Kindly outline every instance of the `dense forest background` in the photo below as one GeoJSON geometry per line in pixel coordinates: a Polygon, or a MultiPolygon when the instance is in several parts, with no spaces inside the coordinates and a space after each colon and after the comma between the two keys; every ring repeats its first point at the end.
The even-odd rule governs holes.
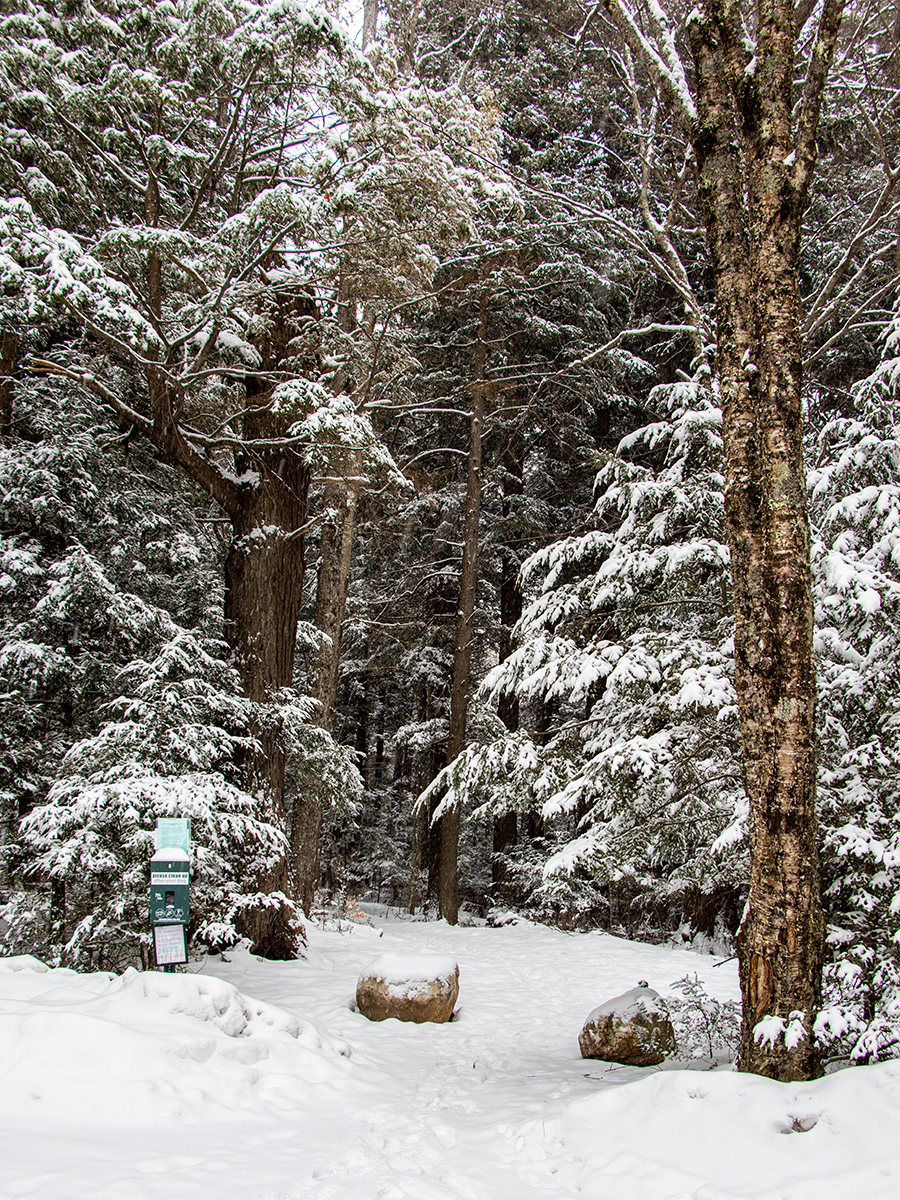
{"type": "MultiPolygon", "coordinates": [[[[0,2],[0,440],[0,883],[5,949],[87,968],[147,961],[146,866],[156,816],[190,816],[196,844],[192,936],[212,951],[247,935],[261,951],[285,957],[302,944],[302,914],[371,898],[457,922],[460,909],[503,921],[511,911],[560,925],[729,947],[747,895],[747,828],[736,702],[712,282],[689,147],[662,96],[600,6],[526,0],[367,3],[362,50],[331,13],[300,3],[0,2]]],[[[829,946],[827,1030],[862,1060],[893,1052],[900,1006],[900,746],[900,427],[896,414],[900,205],[900,22],[888,3],[854,4],[846,14],[819,131],[819,162],[805,216],[803,259],[806,441],[817,629],[820,849],[829,946]]],[[[800,42],[816,35],[813,5],[797,13],[800,42]]]]}

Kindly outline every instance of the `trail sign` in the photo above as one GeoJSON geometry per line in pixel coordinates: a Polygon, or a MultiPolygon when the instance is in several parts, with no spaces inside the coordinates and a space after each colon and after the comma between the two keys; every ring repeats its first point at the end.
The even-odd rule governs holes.
{"type": "Polygon", "coordinates": [[[179,853],[174,849],[166,849],[161,856],[158,852],[151,860],[150,897],[149,919],[151,926],[179,923],[186,926],[190,918],[189,895],[190,875],[188,857],[172,857],[179,853]]]}
{"type": "Polygon", "coordinates": [[[153,930],[156,965],[167,971],[173,970],[175,964],[187,962],[186,927],[190,918],[190,821],[185,818],[159,818],[156,824],[155,839],[156,851],[151,860],[149,899],[149,922],[153,930]]]}

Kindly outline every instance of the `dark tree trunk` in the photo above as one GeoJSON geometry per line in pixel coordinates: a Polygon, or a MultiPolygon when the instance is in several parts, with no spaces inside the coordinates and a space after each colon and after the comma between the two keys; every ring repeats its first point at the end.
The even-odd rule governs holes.
{"type": "Polygon", "coordinates": [[[517,815],[515,811],[511,811],[494,818],[492,836],[492,893],[494,901],[507,904],[512,903],[514,898],[512,894],[513,889],[506,858],[517,842],[517,815]]]}
{"type": "MultiPolygon", "coordinates": [[[[427,875],[425,907],[428,913],[440,912],[441,862],[441,850],[443,843],[443,818],[434,818],[439,801],[431,800],[428,805],[424,841],[422,849],[427,875]]],[[[439,763],[434,762],[429,782],[436,776],[441,768],[439,763]]]]}
{"type": "Polygon", "coordinates": [[[11,432],[13,411],[13,400],[14,388],[13,377],[19,357],[19,337],[14,333],[5,330],[0,333],[0,438],[8,436],[11,432]]]}
{"type": "MultiPolygon", "coordinates": [[[[482,296],[479,338],[476,345],[474,378],[470,390],[472,395],[462,558],[456,635],[454,650],[447,752],[447,764],[452,763],[465,746],[468,707],[481,505],[482,479],[481,471],[483,426],[485,406],[486,329],[487,319],[486,297],[482,296]]],[[[439,903],[440,915],[452,925],[458,923],[459,897],[458,862],[460,811],[457,803],[446,808],[441,818],[439,903]]]]}
{"type": "MultiPolygon", "coordinates": [[[[522,594],[518,576],[520,565],[518,557],[509,546],[501,548],[501,576],[499,592],[500,626],[499,661],[503,662],[511,654],[514,647],[513,629],[522,614],[522,594]]],[[[493,826],[492,891],[495,900],[507,903],[512,902],[509,874],[506,858],[517,840],[517,815],[515,811],[496,816],[493,826]]],[[[522,465],[509,450],[504,457],[504,516],[509,516],[510,506],[507,497],[522,494],[522,465]]],[[[515,731],[519,726],[519,700],[513,693],[503,693],[498,708],[498,714],[508,730],[515,731]]]]}
{"type": "MultiPolygon", "coordinates": [[[[265,703],[275,691],[292,686],[296,636],[303,582],[304,546],[300,531],[306,520],[309,472],[295,455],[283,455],[274,462],[256,462],[260,482],[243,490],[241,506],[232,515],[234,537],[225,565],[226,590],[225,609],[226,632],[247,698],[265,703]]],[[[295,895],[286,840],[283,851],[252,884],[252,890],[267,898],[242,912],[238,931],[251,940],[253,953],[269,958],[295,957],[302,933],[291,902],[295,895]]],[[[268,820],[281,832],[288,828],[284,804],[285,754],[274,731],[264,726],[256,731],[258,750],[247,757],[244,766],[247,789],[259,799],[256,815],[268,820]]]]}

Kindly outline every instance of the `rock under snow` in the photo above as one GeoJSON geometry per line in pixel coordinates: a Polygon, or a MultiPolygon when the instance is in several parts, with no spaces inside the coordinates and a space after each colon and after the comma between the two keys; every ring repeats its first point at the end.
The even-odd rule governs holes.
{"type": "Polygon", "coordinates": [[[409,955],[383,954],[359,975],[356,992],[356,1001],[360,1012],[372,1021],[380,1021],[393,1017],[402,1021],[444,1023],[451,1017],[458,995],[459,966],[453,959],[437,955],[409,955]]]}
{"type": "Polygon", "coordinates": [[[669,1053],[676,1051],[676,1039],[666,1006],[657,993],[644,984],[608,1001],[590,1013],[580,1034],[579,1041],[582,1057],[635,1066],[649,1066],[661,1063],[669,1053]]]}

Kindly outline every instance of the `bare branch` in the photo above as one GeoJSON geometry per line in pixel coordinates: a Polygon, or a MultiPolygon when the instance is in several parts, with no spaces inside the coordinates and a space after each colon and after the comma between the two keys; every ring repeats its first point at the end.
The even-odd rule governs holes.
{"type": "Polygon", "coordinates": [[[656,47],[639,26],[633,14],[622,0],[604,0],[604,7],[632,52],[644,62],[665,94],[675,112],[690,130],[697,118],[697,112],[683,65],[675,47],[674,39],[667,26],[663,26],[661,12],[655,22],[658,29],[662,30],[662,47],[656,47]]]}
{"type": "Polygon", "coordinates": [[[801,200],[805,198],[814,171],[817,154],[816,147],[816,137],[826,82],[842,20],[845,0],[824,0],[824,5],[805,83],[795,142],[796,159],[792,170],[791,183],[801,200]]]}
{"type": "Polygon", "coordinates": [[[889,176],[873,208],[862,224],[831,275],[817,295],[804,322],[804,335],[809,337],[825,322],[830,319],[836,306],[869,265],[880,256],[883,250],[870,254],[832,304],[828,303],[847,273],[859,248],[867,236],[884,223],[883,217],[896,215],[896,206],[889,209],[888,204],[900,178],[900,169],[889,176]]]}
{"type": "Polygon", "coordinates": [[[234,136],[243,106],[243,102],[251,86],[259,65],[255,63],[244,82],[240,85],[234,106],[234,112],[217,148],[211,158],[197,187],[194,201],[180,228],[186,229],[197,214],[207,185],[213,174],[222,161],[234,136]]]}

